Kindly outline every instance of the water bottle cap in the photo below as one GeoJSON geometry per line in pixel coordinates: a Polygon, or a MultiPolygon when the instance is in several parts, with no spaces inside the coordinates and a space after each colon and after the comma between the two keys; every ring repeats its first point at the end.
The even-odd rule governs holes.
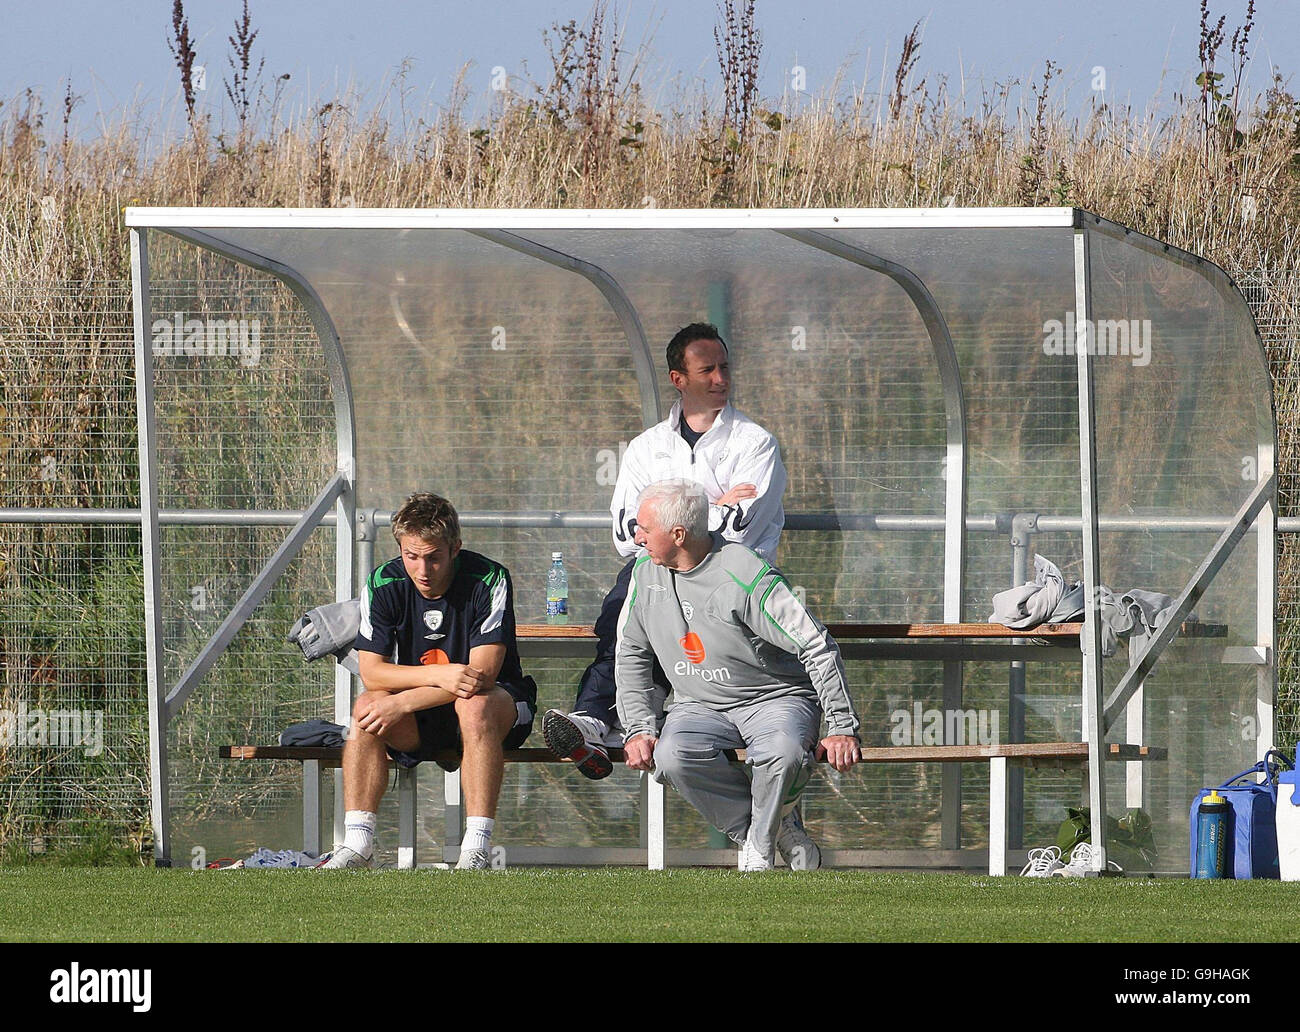
{"type": "Polygon", "coordinates": [[[1203,801],[1208,804],[1213,805],[1225,803],[1225,799],[1223,796],[1219,795],[1217,791],[1211,790],[1208,796],[1205,797],[1203,801]]]}
{"type": "Polygon", "coordinates": [[[557,551],[553,551],[551,554],[552,561],[562,561],[563,557],[562,552],[557,551]]]}

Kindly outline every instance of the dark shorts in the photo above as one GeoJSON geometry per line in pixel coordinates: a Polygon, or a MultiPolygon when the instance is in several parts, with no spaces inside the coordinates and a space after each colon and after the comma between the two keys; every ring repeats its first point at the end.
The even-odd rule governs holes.
{"type": "MultiPolygon", "coordinates": [[[[388,754],[400,767],[411,768],[422,762],[432,760],[445,770],[452,771],[459,769],[462,750],[462,744],[458,719],[454,704],[446,704],[414,713],[420,739],[420,746],[416,751],[408,752],[388,748],[388,754]]],[[[496,686],[507,692],[515,702],[518,716],[515,724],[503,739],[503,749],[518,749],[531,733],[535,711],[536,688],[531,678],[525,677],[529,685],[519,686],[498,682],[496,686]]]]}

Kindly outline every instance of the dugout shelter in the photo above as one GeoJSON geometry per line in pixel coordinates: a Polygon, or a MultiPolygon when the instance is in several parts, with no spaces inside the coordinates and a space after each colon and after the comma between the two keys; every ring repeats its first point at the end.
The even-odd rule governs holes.
{"type": "MultiPolygon", "coordinates": [[[[370,566],[396,553],[384,521],[412,489],[438,490],[459,507],[468,544],[512,569],[519,622],[541,622],[549,552],[564,551],[576,620],[591,622],[619,567],[606,512],[622,445],[666,414],[673,397],[662,352],[675,329],[701,318],[716,323],[733,351],[733,403],[777,435],[790,476],[779,565],[823,622],[960,624],[987,620],[993,593],[1031,578],[1038,553],[1084,584],[1088,619],[1077,649],[1043,651],[1032,642],[864,641],[845,646],[867,746],[1072,740],[1089,743],[1086,774],[1014,773],[1008,818],[1013,849],[1052,842],[1067,804],[1117,814],[1136,806],[1151,814],[1164,870],[1183,866],[1188,802],[1202,784],[1247,766],[1272,745],[1275,690],[1275,422],[1267,361],[1248,306],[1226,274],[1210,262],[1079,209],[493,211],[127,208],[134,296],[153,825],[158,863],[185,863],[207,820],[235,821],[269,803],[261,789],[222,773],[211,749],[222,737],[271,736],[291,720],[332,714],[346,723],[355,686],[346,670],[305,666],[282,639],[293,617],[323,601],[353,597],[370,566]],[[1147,642],[1102,657],[1097,587],[1155,589],[1177,600],[1176,618],[1147,642]],[[1155,747],[1159,762],[1105,761],[1108,742],[1155,747]],[[1224,632],[1195,642],[1180,632],[1192,616],[1224,632]]],[[[837,864],[979,867],[989,813],[961,763],[917,763],[820,776],[808,791],[809,822],[837,864]]],[[[509,773],[501,823],[518,856],[544,861],[633,862],[637,821],[619,789],[522,770],[509,773]]],[[[584,655],[540,642],[523,653],[548,705],[568,706],[584,655]]],[[[669,816],[669,860],[719,862],[722,845],[678,805],[669,816]]]]}

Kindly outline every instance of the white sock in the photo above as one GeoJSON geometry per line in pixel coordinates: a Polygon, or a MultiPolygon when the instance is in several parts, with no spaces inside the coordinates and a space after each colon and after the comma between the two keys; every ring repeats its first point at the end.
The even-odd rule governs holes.
{"type": "Polygon", "coordinates": [[[373,852],[373,842],[377,816],[374,812],[356,810],[345,812],[345,836],[343,845],[365,858],[371,857],[373,852]]]}
{"type": "Polygon", "coordinates": [[[461,847],[462,852],[474,849],[490,849],[491,839],[495,819],[484,817],[468,817],[466,832],[461,847]]]}

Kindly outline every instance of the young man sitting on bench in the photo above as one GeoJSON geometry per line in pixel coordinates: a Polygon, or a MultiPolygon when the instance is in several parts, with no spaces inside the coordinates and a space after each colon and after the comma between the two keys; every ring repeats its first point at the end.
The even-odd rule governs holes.
{"type": "Polygon", "coordinates": [[[392,529],[402,554],[374,570],[362,595],[362,622],[356,641],[364,690],[354,705],[351,732],[343,750],[346,837],[322,869],[366,868],[373,865],[375,817],[387,783],[389,757],[407,768],[430,758],[452,770],[461,765],[468,823],[457,869],[478,869],[490,867],[492,833],[504,767],[503,750],[518,748],[530,733],[538,694],[535,682],[522,673],[516,642],[512,584],[506,568],[482,555],[462,549],[458,516],[450,502],[436,495],[421,493],[410,496],[392,518],[392,529]]]}

